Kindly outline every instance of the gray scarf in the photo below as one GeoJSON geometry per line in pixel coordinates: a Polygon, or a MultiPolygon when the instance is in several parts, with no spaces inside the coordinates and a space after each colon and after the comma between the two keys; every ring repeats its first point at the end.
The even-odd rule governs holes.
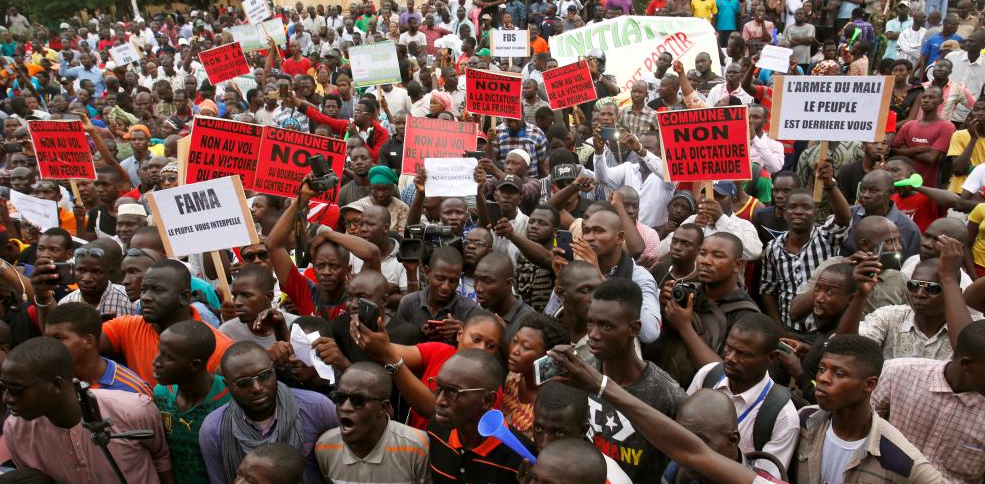
{"type": "Polygon", "coordinates": [[[288,386],[278,381],[275,415],[275,425],[268,437],[264,438],[255,427],[248,422],[242,408],[234,401],[229,404],[223,416],[221,427],[221,451],[227,482],[234,482],[238,467],[245,455],[260,445],[276,442],[286,443],[300,452],[303,448],[302,424],[298,405],[288,386]]]}

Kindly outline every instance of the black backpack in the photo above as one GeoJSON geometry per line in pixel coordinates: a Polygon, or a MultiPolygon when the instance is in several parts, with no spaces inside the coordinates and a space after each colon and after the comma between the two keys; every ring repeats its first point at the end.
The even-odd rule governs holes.
{"type": "MultiPolygon", "coordinates": [[[[770,441],[777,417],[787,402],[791,400],[791,393],[787,387],[774,383],[761,404],[753,428],[753,442],[755,451],[762,451],[764,446],[770,441]]],[[[724,363],[717,363],[705,377],[702,383],[702,388],[713,388],[718,381],[724,376],[724,363]]]]}

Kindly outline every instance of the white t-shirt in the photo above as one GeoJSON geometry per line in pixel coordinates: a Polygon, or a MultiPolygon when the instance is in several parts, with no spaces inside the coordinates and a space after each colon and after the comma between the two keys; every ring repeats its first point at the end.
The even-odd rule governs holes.
{"type": "Polygon", "coordinates": [[[408,31],[401,34],[398,40],[398,44],[407,45],[411,42],[416,42],[421,49],[428,47],[427,39],[423,32],[418,31],[416,35],[411,35],[409,31],[408,31]]]}
{"type": "Polygon", "coordinates": [[[980,164],[975,167],[967,177],[961,188],[973,194],[980,194],[985,186],[985,164],[980,164]]]}
{"type": "MultiPolygon", "coordinates": [[[[406,269],[400,261],[398,261],[396,256],[399,244],[396,240],[391,238],[393,246],[389,254],[385,255],[381,261],[381,273],[387,279],[388,283],[395,284],[403,291],[407,291],[407,278],[406,269]]],[[[363,261],[350,252],[350,262],[353,274],[358,274],[362,269],[363,261]]]]}
{"type": "Polygon", "coordinates": [[[841,439],[833,432],[833,425],[829,425],[826,432],[822,450],[821,469],[821,484],[842,484],[844,479],[844,471],[853,454],[864,444],[865,439],[849,442],[841,439]]]}

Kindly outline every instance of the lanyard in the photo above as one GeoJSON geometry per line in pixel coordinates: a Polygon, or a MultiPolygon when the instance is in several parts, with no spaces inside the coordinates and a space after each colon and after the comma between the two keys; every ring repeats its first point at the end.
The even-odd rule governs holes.
{"type": "MultiPolygon", "coordinates": [[[[773,382],[769,381],[762,391],[747,409],[739,416],[737,420],[737,424],[739,424],[748,416],[750,412],[758,406],[765,398],[772,386],[773,382]]],[[[725,380],[726,376],[723,375],[718,383],[720,383],[725,380]]]]}

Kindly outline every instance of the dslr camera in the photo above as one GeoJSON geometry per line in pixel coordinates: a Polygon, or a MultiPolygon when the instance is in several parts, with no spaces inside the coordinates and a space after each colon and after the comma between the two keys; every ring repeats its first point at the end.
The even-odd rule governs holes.
{"type": "Polygon", "coordinates": [[[308,158],[309,165],[312,171],[312,177],[307,180],[309,187],[317,193],[321,193],[326,192],[336,187],[339,182],[337,175],[333,172],[324,155],[318,154],[308,158]]]}
{"type": "Polygon", "coordinates": [[[696,305],[704,296],[697,282],[679,282],[674,285],[671,290],[671,299],[681,307],[686,307],[690,295],[694,293],[694,304],[696,305]]]}
{"type": "Polygon", "coordinates": [[[432,250],[437,247],[444,246],[454,246],[460,249],[461,239],[453,235],[451,226],[437,224],[417,224],[406,226],[404,239],[400,243],[397,256],[400,261],[407,260],[411,261],[415,260],[420,261],[428,259],[432,250]]]}

